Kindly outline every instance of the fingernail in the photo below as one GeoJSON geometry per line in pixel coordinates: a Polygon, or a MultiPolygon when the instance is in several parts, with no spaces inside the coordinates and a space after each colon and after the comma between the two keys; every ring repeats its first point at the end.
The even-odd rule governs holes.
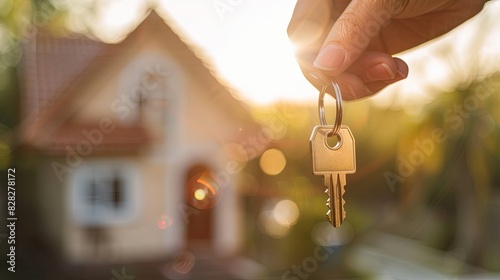
{"type": "Polygon", "coordinates": [[[366,71],[366,76],[368,80],[373,81],[378,81],[391,80],[395,78],[396,73],[393,72],[389,66],[385,63],[380,63],[370,68],[366,71]]]}
{"type": "Polygon", "coordinates": [[[404,73],[398,70],[396,74],[396,78],[399,80],[401,80],[407,78],[408,74],[404,74],[404,73]]]}
{"type": "Polygon", "coordinates": [[[398,70],[396,73],[395,77],[394,79],[386,80],[382,81],[387,84],[388,84],[388,85],[404,79],[407,78],[408,75],[398,70]]]}
{"type": "Polygon", "coordinates": [[[345,60],[345,56],[346,56],[344,48],[336,44],[328,44],[321,50],[313,64],[317,68],[322,70],[331,71],[336,70],[341,67],[345,60]]]}

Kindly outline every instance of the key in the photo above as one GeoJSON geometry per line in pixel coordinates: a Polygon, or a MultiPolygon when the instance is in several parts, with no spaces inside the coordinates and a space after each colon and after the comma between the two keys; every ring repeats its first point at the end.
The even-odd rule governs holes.
{"type": "Polygon", "coordinates": [[[312,158],[313,175],[323,175],[326,188],[325,192],[328,196],[327,203],[328,210],[326,214],[330,223],[335,227],[340,227],[346,215],[344,208],[345,203],[343,196],[345,192],[346,178],[346,174],[353,174],[356,170],[355,140],[350,130],[347,126],[341,126],[338,132],[338,143],[332,148],[328,143],[328,137],[333,137],[331,134],[334,126],[320,126],[314,127],[310,140],[310,146],[312,158]]]}

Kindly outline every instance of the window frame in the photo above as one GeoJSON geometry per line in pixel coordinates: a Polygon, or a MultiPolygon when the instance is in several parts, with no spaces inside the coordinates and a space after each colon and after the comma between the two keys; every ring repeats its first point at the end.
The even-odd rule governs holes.
{"type": "Polygon", "coordinates": [[[72,216],[78,224],[88,226],[112,225],[128,223],[138,215],[139,207],[139,175],[136,167],[130,163],[110,161],[86,162],[75,168],[70,184],[70,193],[69,206],[71,210],[72,216]],[[116,176],[120,177],[122,194],[123,199],[118,207],[114,206],[113,197],[113,180],[116,176]],[[97,184],[94,185],[97,203],[91,204],[88,199],[92,180],[97,184]]]}

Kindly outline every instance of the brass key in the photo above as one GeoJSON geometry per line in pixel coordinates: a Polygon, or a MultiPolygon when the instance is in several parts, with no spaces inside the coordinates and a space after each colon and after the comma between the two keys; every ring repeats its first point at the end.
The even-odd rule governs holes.
{"type": "Polygon", "coordinates": [[[353,174],[356,170],[355,140],[350,130],[347,126],[341,126],[337,132],[338,142],[333,148],[328,143],[328,137],[332,137],[334,126],[322,125],[314,127],[310,140],[310,145],[312,158],[313,174],[318,175],[323,175],[326,188],[325,192],[328,196],[327,203],[328,211],[326,215],[331,224],[335,227],[340,227],[345,217],[344,202],[343,195],[345,191],[346,179],[346,174],[353,174]]]}

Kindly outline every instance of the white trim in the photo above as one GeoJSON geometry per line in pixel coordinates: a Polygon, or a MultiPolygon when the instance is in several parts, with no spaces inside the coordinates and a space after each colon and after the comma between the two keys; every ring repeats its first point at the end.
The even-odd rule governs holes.
{"type": "MultiPolygon", "coordinates": [[[[140,178],[139,173],[136,166],[130,162],[106,160],[84,161],[80,166],[76,167],[70,179],[69,186],[69,202],[68,206],[72,217],[76,223],[87,226],[104,225],[112,225],[128,223],[138,216],[140,200],[140,188],[139,190],[140,178]],[[119,176],[122,183],[124,200],[119,210],[114,210],[104,202],[99,203],[92,209],[99,214],[90,213],[89,206],[84,200],[88,195],[88,191],[87,187],[88,181],[95,178],[99,183],[104,184],[102,180],[108,180],[116,175],[119,176]]],[[[100,195],[106,195],[102,188],[98,191],[100,195]]]]}

